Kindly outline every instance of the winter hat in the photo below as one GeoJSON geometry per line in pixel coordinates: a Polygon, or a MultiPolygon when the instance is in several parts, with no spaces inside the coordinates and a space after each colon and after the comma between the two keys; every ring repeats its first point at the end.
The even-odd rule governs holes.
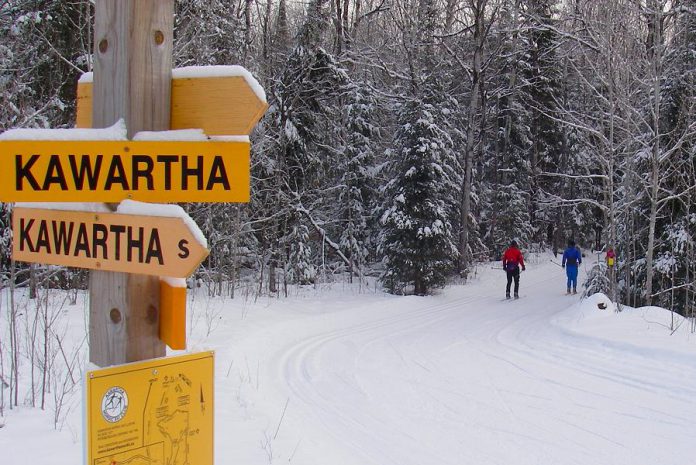
{"type": "Polygon", "coordinates": [[[512,248],[513,247],[518,247],[518,244],[516,240],[512,240],[510,244],[512,248]]]}
{"type": "Polygon", "coordinates": [[[568,242],[568,246],[570,247],[574,247],[575,245],[575,243],[573,239],[569,239],[568,242]]]}

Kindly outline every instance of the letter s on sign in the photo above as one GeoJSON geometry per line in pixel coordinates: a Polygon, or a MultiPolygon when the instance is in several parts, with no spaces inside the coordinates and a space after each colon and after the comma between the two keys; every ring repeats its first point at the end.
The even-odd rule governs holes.
{"type": "Polygon", "coordinates": [[[178,245],[180,252],[178,253],[178,257],[182,259],[185,259],[189,257],[190,253],[190,252],[187,246],[188,245],[188,241],[184,239],[183,239],[179,241],[178,245]]]}

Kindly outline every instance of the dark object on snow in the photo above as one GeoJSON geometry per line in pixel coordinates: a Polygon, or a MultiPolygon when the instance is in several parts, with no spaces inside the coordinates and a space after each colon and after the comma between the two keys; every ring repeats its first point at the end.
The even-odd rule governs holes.
{"type": "Polygon", "coordinates": [[[607,308],[607,304],[604,302],[599,302],[597,305],[598,308],[602,310],[608,309],[607,308]]]}
{"type": "Polygon", "coordinates": [[[520,267],[523,272],[526,268],[524,262],[523,255],[517,247],[517,242],[513,240],[510,247],[504,252],[502,262],[503,268],[506,272],[507,279],[506,290],[506,298],[510,298],[510,292],[512,283],[514,279],[514,290],[515,298],[517,298],[519,290],[520,271],[520,267]]]}

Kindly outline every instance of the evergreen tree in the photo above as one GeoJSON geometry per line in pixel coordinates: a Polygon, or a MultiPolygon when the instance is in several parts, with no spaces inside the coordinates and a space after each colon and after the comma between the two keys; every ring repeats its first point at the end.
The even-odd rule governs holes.
{"type": "Polygon", "coordinates": [[[657,287],[678,290],[658,293],[656,304],[676,309],[684,315],[696,290],[694,283],[696,268],[694,264],[696,237],[696,186],[696,131],[691,127],[696,119],[696,25],[696,0],[686,0],[673,12],[676,16],[673,39],[666,53],[664,78],[661,84],[664,98],[660,133],[664,134],[662,151],[670,154],[666,165],[661,171],[662,184],[668,188],[671,199],[666,200],[663,210],[665,214],[658,219],[656,226],[658,236],[655,255],[657,279],[665,284],[657,287]]]}
{"type": "Polygon", "coordinates": [[[351,273],[358,271],[366,264],[371,247],[370,227],[374,227],[371,220],[373,207],[376,198],[375,185],[375,157],[372,138],[378,136],[378,131],[373,122],[376,104],[375,100],[363,86],[352,83],[346,93],[342,119],[345,123],[346,138],[342,148],[341,161],[337,170],[342,174],[339,184],[338,211],[340,233],[339,244],[351,261],[351,273]]]}
{"type": "Polygon", "coordinates": [[[315,278],[308,276],[317,269],[313,264],[316,254],[309,239],[310,225],[312,212],[306,208],[317,200],[314,194],[321,191],[328,166],[323,148],[329,133],[326,128],[332,114],[335,102],[348,80],[345,72],[331,55],[322,46],[322,33],[326,25],[326,0],[316,0],[310,6],[307,17],[299,36],[299,41],[271,86],[270,105],[266,118],[264,158],[258,166],[260,170],[258,177],[264,183],[258,187],[264,194],[260,201],[274,205],[275,213],[268,216],[261,231],[271,251],[270,273],[281,264],[293,279],[300,279],[305,283],[315,278]]]}
{"type": "Polygon", "coordinates": [[[390,292],[402,293],[406,286],[412,285],[416,295],[425,295],[434,287],[444,285],[448,274],[452,271],[457,254],[456,240],[454,236],[450,219],[451,208],[457,188],[451,139],[437,124],[433,115],[437,109],[421,100],[413,99],[405,104],[401,116],[403,124],[396,133],[394,142],[397,152],[392,170],[393,179],[385,188],[387,203],[382,216],[381,249],[384,255],[386,269],[382,278],[390,292]]]}
{"type": "Polygon", "coordinates": [[[449,125],[452,105],[457,102],[447,97],[436,60],[434,39],[440,19],[434,0],[421,0],[418,4],[418,25],[414,32],[418,49],[410,49],[413,73],[410,83],[412,95],[401,107],[399,113],[399,126],[394,136],[390,167],[391,181],[384,187],[385,201],[380,220],[383,228],[378,239],[386,268],[382,276],[383,282],[390,292],[403,292],[407,286],[412,286],[415,295],[425,295],[434,287],[443,286],[458,257],[458,250],[451,219],[457,210],[460,181],[457,161],[453,148],[452,129],[449,125]]]}

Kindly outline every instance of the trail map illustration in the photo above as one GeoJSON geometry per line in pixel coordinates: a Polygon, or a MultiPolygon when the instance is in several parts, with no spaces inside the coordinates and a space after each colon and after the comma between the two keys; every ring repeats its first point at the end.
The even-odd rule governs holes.
{"type": "Polygon", "coordinates": [[[87,415],[87,441],[88,463],[94,465],[213,465],[213,381],[214,353],[206,352],[124,365],[88,372],[87,377],[88,410],[87,415]]]}

